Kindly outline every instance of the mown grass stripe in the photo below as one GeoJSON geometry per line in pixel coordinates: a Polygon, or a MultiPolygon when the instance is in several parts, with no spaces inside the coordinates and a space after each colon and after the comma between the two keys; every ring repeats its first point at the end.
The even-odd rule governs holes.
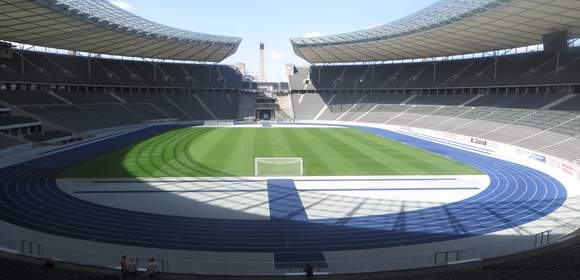
{"type": "Polygon", "coordinates": [[[189,176],[195,176],[199,173],[203,174],[204,171],[201,171],[202,167],[199,166],[199,163],[189,156],[190,153],[188,152],[193,142],[203,135],[209,131],[204,129],[205,130],[195,130],[191,131],[183,137],[179,143],[175,144],[172,151],[173,160],[169,161],[168,165],[173,168],[169,172],[173,178],[174,177],[186,174],[189,176]]]}
{"type": "Polygon", "coordinates": [[[413,174],[423,174],[424,169],[418,168],[417,166],[413,165],[408,162],[408,155],[400,152],[408,147],[393,144],[385,145],[384,141],[390,141],[385,139],[380,139],[382,144],[372,140],[378,136],[358,131],[344,130],[342,137],[346,143],[352,145],[358,149],[360,153],[376,159],[380,164],[376,166],[381,166],[382,170],[377,170],[378,174],[382,174],[386,170],[398,175],[413,174]],[[393,148],[395,145],[397,148],[393,148]]]}
{"type": "Polygon", "coordinates": [[[302,157],[303,159],[304,169],[305,175],[311,176],[327,174],[325,175],[333,175],[332,170],[328,163],[317,155],[315,151],[310,148],[311,143],[308,142],[308,138],[302,133],[298,133],[293,129],[282,129],[281,131],[283,136],[288,140],[285,141],[292,143],[291,148],[294,152],[295,157],[302,157]]]}
{"type": "Polygon", "coordinates": [[[253,174],[253,160],[255,153],[254,147],[255,147],[256,130],[239,129],[240,133],[238,139],[231,139],[235,141],[232,145],[234,148],[230,155],[228,155],[227,160],[224,165],[228,173],[237,176],[242,176],[246,174],[253,174]]]}
{"type": "Polygon", "coordinates": [[[396,174],[401,174],[400,168],[396,169],[389,168],[389,164],[384,161],[389,161],[392,166],[392,158],[390,154],[374,150],[369,150],[368,147],[357,141],[353,141],[344,131],[340,130],[328,131],[322,131],[336,142],[341,144],[341,146],[348,150],[347,156],[352,159],[356,159],[356,164],[365,166],[367,174],[378,175],[387,173],[396,174]]]}
{"type": "Polygon", "coordinates": [[[444,157],[418,148],[406,145],[366,132],[354,130],[344,130],[349,136],[355,138],[362,143],[365,143],[378,149],[387,151],[391,155],[391,159],[409,167],[413,169],[409,174],[453,175],[478,175],[482,173],[475,169],[444,157]],[[385,145],[383,141],[390,141],[393,145],[385,145]]]}

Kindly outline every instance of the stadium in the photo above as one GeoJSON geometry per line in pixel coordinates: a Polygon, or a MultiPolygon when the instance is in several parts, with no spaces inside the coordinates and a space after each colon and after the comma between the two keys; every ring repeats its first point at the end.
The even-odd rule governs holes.
{"type": "Polygon", "coordinates": [[[580,57],[580,2],[575,0],[441,0],[396,20],[355,32],[287,39],[287,43],[306,64],[286,63],[284,82],[265,79],[265,45],[260,43],[260,73],[250,75],[242,64],[230,65],[223,62],[239,51],[242,38],[191,31],[158,23],[105,0],[0,0],[0,280],[99,280],[136,279],[580,279],[580,57]]]}

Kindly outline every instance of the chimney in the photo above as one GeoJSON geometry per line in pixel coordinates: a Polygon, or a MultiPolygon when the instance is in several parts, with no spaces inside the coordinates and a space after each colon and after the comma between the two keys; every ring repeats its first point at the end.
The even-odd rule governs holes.
{"type": "Polygon", "coordinates": [[[266,80],[265,71],[265,51],[264,42],[261,42],[260,45],[260,59],[259,80],[264,81],[266,80]]]}

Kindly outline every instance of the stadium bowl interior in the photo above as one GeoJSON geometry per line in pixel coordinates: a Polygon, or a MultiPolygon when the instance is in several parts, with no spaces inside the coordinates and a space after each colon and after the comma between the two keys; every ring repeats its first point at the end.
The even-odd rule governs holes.
{"type": "Polygon", "coordinates": [[[580,45],[580,1],[568,0],[441,0],[416,13],[378,27],[338,35],[289,39],[295,53],[309,65],[286,64],[287,81],[263,81],[264,74],[249,76],[241,65],[219,64],[236,52],[243,39],[172,28],[146,19],[103,0],[0,0],[0,253],[0,280],[119,279],[121,255],[139,267],[138,274],[146,275],[152,257],[159,268],[158,279],[276,279],[308,276],[308,267],[321,279],[578,279],[580,251],[580,45]]]}

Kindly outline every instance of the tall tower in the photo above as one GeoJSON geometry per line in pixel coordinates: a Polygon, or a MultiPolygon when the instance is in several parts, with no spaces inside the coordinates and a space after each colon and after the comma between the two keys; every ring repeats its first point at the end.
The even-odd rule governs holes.
{"type": "Polygon", "coordinates": [[[264,81],[266,80],[265,71],[265,51],[264,42],[261,42],[260,45],[260,63],[259,76],[259,80],[264,81]]]}

